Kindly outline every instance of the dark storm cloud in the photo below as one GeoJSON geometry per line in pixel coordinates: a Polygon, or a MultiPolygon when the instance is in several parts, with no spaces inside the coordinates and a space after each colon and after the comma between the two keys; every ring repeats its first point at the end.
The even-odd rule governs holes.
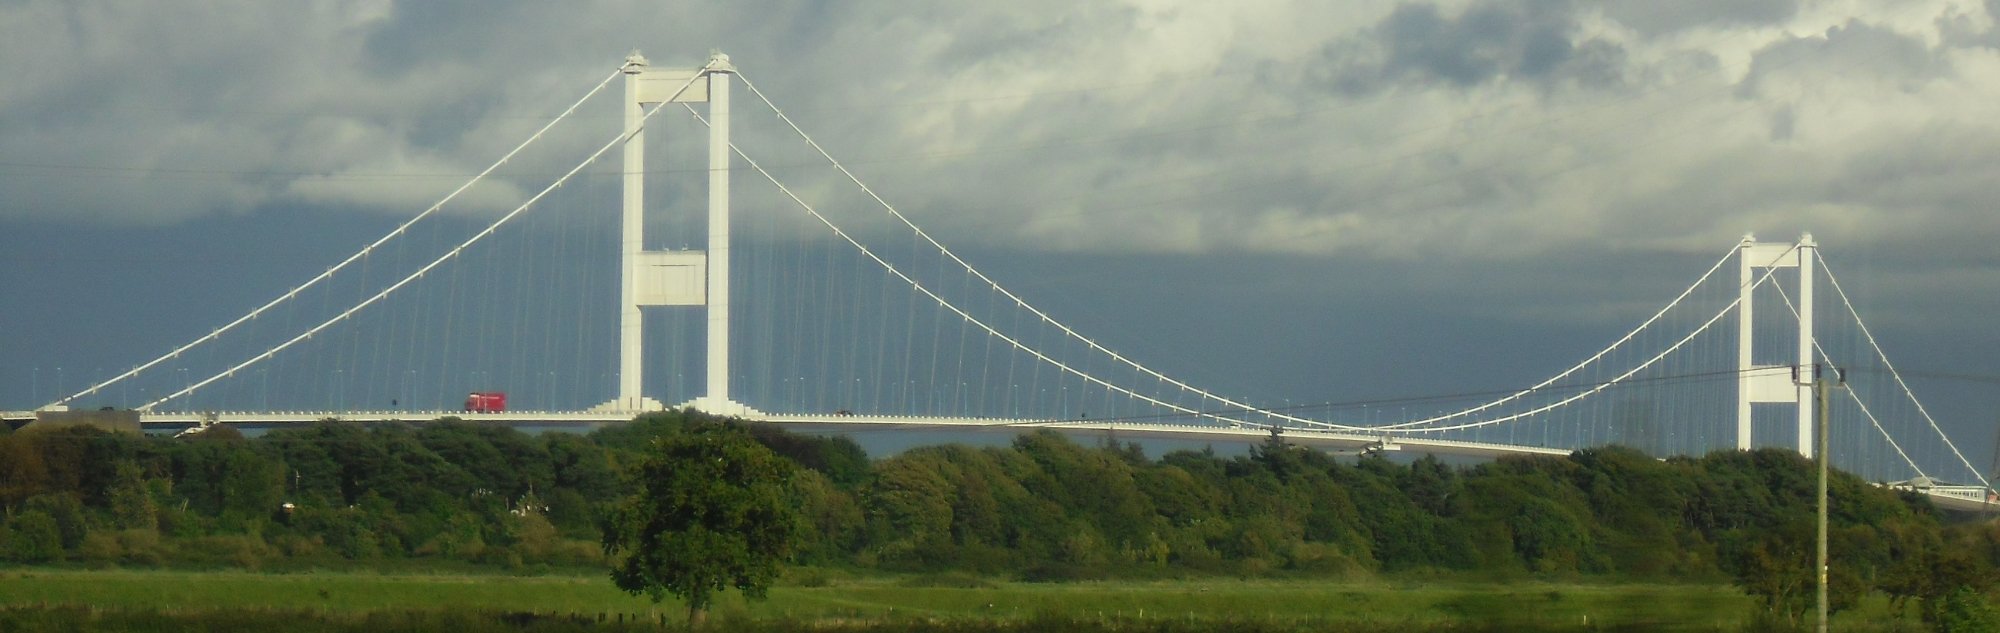
{"type": "Polygon", "coordinates": [[[1760,26],[1778,24],[1796,15],[1800,9],[1797,0],[1608,0],[1601,6],[1605,16],[1645,36],[1650,37],[1681,32],[1698,27],[1719,26],[1760,26]]]}
{"type": "Polygon", "coordinates": [[[1368,92],[1414,80],[1466,88],[1498,79],[1546,83],[1567,79],[1592,87],[1621,83],[1626,54],[1621,44],[1601,39],[1581,38],[1576,5],[1566,0],[1482,0],[1455,14],[1447,14],[1436,4],[1424,3],[1400,5],[1358,42],[1336,42],[1322,52],[1336,69],[1330,80],[1337,89],[1350,94],[1368,92]]]}
{"type": "MultiPolygon", "coordinates": [[[[1991,35],[1991,21],[1976,4],[1864,2],[1852,10],[1781,0],[1586,3],[1573,0],[1439,0],[1398,5],[1020,0],[1006,3],[934,4],[747,2],[715,7],[617,0],[572,4],[356,1],[295,7],[217,0],[211,5],[152,5],[109,12],[87,3],[0,4],[0,60],[56,50],[51,63],[16,63],[0,84],[0,121],[16,132],[0,141],[7,156],[47,156],[46,163],[121,168],[171,163],[216,173],[200,180],[167,178],[57,187],[21,175],[0,217],[100,216],[106,224],[163,222],[305,202],[402,214],[431,203],[454,183],[369,180],[382,173],[472,174],[638,46],[659,66],[693,66],[716,46],[831,150],[902,206],[966,228],[965,239],[1054,248],[1195,252],[1230,247],[1320,253],[1445,238],[1466,240],[1465,253],[1537,253],[1592,239],[1728,240],[1746,223],[1727,210],[1764,200],[1767,225],[1799,224],[1803,212],[1783,206],[1824,194],[1826,181],[1763,171],[1811,155],[1832,164],[1859,151],[1846,132],[1931,119],[1979,130],[1989,70],[1951,38],[1991,35]],[[1668,234],[1605,209],[1674,207],[1684,183],[1716,201],[1668,234]],[[91,73],[145,58],[145,71],[96,82],[91,73]]],[[[557,140],[553,155],[589,151],[602,128],[557,140]]]]}
{"type": "MultiPolygon", "coordinates": [[[[1841,163],[1826,192],[1830,201],[1879,209],[1879,213],[1904,220],[1898,232],[1912,230],[1916,225],[1949,226],[1961,231],[1984,231],[1979,227],[2000,208],[2000,134],[1989,128],[1977,128],[1954,124],[1934,124],[1912,133],[1878,136],[1865,151],[1857,151],[1841,163]]],[[[1921,233],[1899,237],[1922,239],[1921,233]]]]}

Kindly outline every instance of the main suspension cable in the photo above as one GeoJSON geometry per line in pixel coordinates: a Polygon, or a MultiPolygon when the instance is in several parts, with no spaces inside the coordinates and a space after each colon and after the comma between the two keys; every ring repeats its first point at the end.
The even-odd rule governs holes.
{"type": "Polygon", "coordinates": [[[1933,431],[1939,435],[1953,454],[1982,485],[1992,489],[1992,484],[1977,468],[1972,465],[1959,449],[1943,431],[1895,367],[1870,330],[1862,319],[1822,257],[1815,251],[1815,256],[1843,305],[1854,319],[1857,327],[1895,381],[1933,431]]]}
{"type": "MultiPolygon", "coordinates": [[[[1410,432],[1429,433],[1485,427],[1513,421],[1535,415],[1564,406],[1603,391],[1648,368],[1663,358],[1677,351],[1687,343],[1706,331],[1722,318],[1737,308],[1742,301],[1740,297],[1728,304],[1701,325],[1666,349],[1653,356],[1643,363],[1609,380],[1598,383],[1590,389],[1556,402],[1518,413],[1498,418],[1438,427],[1408,428],[1403,430],[1410,432]]],[[[1770,267],[1751,287],[1763,284],[1778,269],[1770,267]]]]}
{"type": "MultiPolygon", "coordinates": [[[[1081,379],[1157,406],[1189,415],[1208,418],[1239,426],[1247,425],[1246,421],[1227,417],[1218,413],[1206,412],[1185,407],[1136,392],[1080,370],[1030,347],[1020,340],[1002,332],[949,301],[873,251],[822,214],[764,168],[753,158],[732,143],[730,148],[753,169],[762,175],[796,204],[865,256],[942,307],[956,314],[962,319],[1015,348],[1081,379]]],[[[693,117],[706,125],[710,123],[690,106],[683,104],[693,117]]],[[[1292,417],[1250,407],[1249,410],[1277,417],[1292,417]]],[[[1358,427],[1345,427],[1346,430],[1363,430],[1358,427]]],[[[1016,297],[1017,305],[1026,306],[1016,297]]]]}
{"type": "MultiPolygon", "coordinates": [[[[942,255],[961,267],[990,288],[1069,337],[1084,343],[1089,349],[1101,353],[1146,375],[1173,386],[1192,392],[1201,397],[1235,407],[1247,413],[1254,413],[1294,423],[1346,430],[1366,430],[1366,428],[1308,419],[1241,402],[1186,383],[1137,362],[1085,336],[1031,304],[967,262],[918,226],[863,182],[805,132],[739,71],[738,75],[749,90],[760,98],[788,126],[834,167],[889,213],[942,255]]],[[[1141,398],[1177,411],[1175,406],[1149,398],[1141,398]]],[[[1139,396],[1128,391],[1126,395],[1139,396]]]]}
{"type": "Polygon", "coordinates": [[[1422,426],[1466,416],[1516,400],[1565,379],[1616,350],[1647,329],[1688,297],[1726,263],[1741,247],[1736,247],[1716,261],[1708,270],[1670,302],[1649,318],[1604,349],[1569,368],[1541,382],[1497,400],[1455,412],[1422,419],[1374,427],[1383,430],[1401,429],[1422,426]]]}
{"type": "MultiPolygon", "coordinates": [[[[590,156],[516,208],[428,264],[345,311],[266,351],[199,382],[138,407],[139,411],[149,411],[155,406],[185,395],[211,383],[233,375],[237,371],[267,359],[335,324],[345,320],[361,310],[385,298],[395,291],[413,282],[437,267],[459,256],[464,250],[495,232],[498,228],[523,212],[602,156],[605,152],[643,130],[645,121],[667,104],[671,99],[649,109],[633,129],[620,134],[594,152],[590,156]]],[[[683,91],[696,80],[703,77],[715,62],[710,62],[688,79],[675,94],[683,91]]],[[[618,73],[623,73],[626,67],[621,67],[618,73]]]]}
{"type": "Polygon", "coordinates": [[[161,363],[174,358],[194,347],[216,339],[239,325],[251,321],[267,311],[294,298],[301,292],[332,277],[347,266],[363,259],[392,239],[405,234],[412,225],[436,213],[448,203],[509,161],[599,92],[626,69],[622,67],[612,73],[527,139],[459,187],[425,210],[332,267],[231,322],[148,362],[47,405],[52,407],[65,405],[78,398],[94,394],[102,389],[143,372],[161,363]]]}

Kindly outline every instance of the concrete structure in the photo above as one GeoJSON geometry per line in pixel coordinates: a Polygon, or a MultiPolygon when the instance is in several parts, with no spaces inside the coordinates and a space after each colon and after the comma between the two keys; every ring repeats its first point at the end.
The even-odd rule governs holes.
{"type": "Polygon", "coordinates": [[[644,308],[659,306],[701,306],[707,311],[705,394],[688,405],[725,416],[755,413],[730,397],[730,240],[729,175],[732,153],[729,138],[730,77],[736,70],[725,53],[712,53],[709,63],[701,69],[651,69],[643,56],[635,52],[625,61],[625,130],[622,213],[619,372],[617,398],[594,409],[609,412],[659,411],[664,405],[644,393],[644,308]],[[645,190],[645,123],[649,109],[676,103],[707,103],[709,127],[708,233],[706,251],[647,251],[644,246],[645,190]]]}
{"type": "Polygon", "coordinates": [[[132,410],[45,410],[34,412],[32,420],[22,427],[23,430],[77,426],[88,426],[115,432],[137,434],[142,433],[142,422],[140,412],[132,410]]]}
{"type": "Polygon", "coordinates": [[[1738,402],[1737,449],[1752,449],[1753,405],[1760,403],[1794,404],[1796,408],[1797,451],[1809,458],[1813,456],[1814,401],[1811,370],[1815,365],[1813,301],[1814,262],[1816,258],[1816,244],[1810,234],[1804,234],[1796,245],[1758,243],[1753,236],[1746,235],[1738,247],[1739,270],[1738,339],[1738,402]],[[1761,277],[1759,269],[1787,269],[1797,270],[1797,364],[1757,364],[1753,354],[1755,333],[1754,292],[1761,277]]]}

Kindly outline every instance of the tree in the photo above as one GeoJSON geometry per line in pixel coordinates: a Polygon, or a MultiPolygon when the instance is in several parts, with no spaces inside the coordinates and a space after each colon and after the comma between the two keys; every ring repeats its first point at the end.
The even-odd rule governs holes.
{"type": "Polygon", "coordinates": [[[59,559],[63,553],[60,530],[56,520],[46,513],[38,510],[29,510],[13,518],[9,526],[9,534],[6,539],[9,558],[17,562],[30,564],[50,562],[59,559]]]}
{"type": "MultiPolygon", "coordinates": [[[[1812,531],[1810,522],[1802,519],[1788,522],[1773,529],[1739,534],[1736,541],[1724,546],[1733,554],[1724,561],[1739,587],[1749,594],[1760,599],[1768,614],[1784,618],[1787,624],[1803,623],[1814,604],[1817,581],[1813,572],[1812,531]]],[[[1828,581],[1828,607],[1830,613],[1839,613],[1855,605],[1870,589],[1851,564],[1839,564],[1843,553],[1836,550],[1831,553],[1835,564],[1830,567],[1828,581]]]]}
{"type": "Polygon", "coordinates": [[[798,559],[814,563],[842,563],[844,557],[851,553],[862,537],[865,525],[862,508],[852,495],[836,486],[827,476],[811,470],[802,470],[794,481],[793,490],[797,500],[795,505],[800,509],[808,525],[807,536],[797,549],[798,559]]]}
{"type": "Polygon", "coordinates": [[[1993,631],[2000,628],[2000,615],[1985,595],[1997,582],[1992,571],[1961,550],[1938,553],[1930,566],[1930,572],[1922,591],[1921,618],[1932,630],[1947,633],[1975,631],[1993,631]]]}
{"type": "Polygon", "coordinates": [[[619,588],[635,595],[646,594],[657,603],[669,593],[687,602],[690,626],[700,626],[717,593],[733,586],[751,598],[762,598],[777,576],[780,563],[790,556],[799,537],[802,518],[790,495],[791,480],[797,468],[735,426],[702,424],[654,440],[629,476],[631,493],[610,509],[602,530],[605,552],[615,558],[611,578],[619,588]]]}
{"type": "Polygon", "coordinates": [[[770,424],[756,424],[749,427],[750,432],[760,443],[805,468],[822,473],[842,488],[851,490],[865,482],[869,473],[870,462],[865,451],[852,439],[840,436],[824,437],[792,433],[770,424]]]}
{"type": "Polygon", "coordinates": [[[1985,632],[2000,630],[2000,613],[1984,595],[1968,587],[1961,586],[1938,598],[1926,600],[1923,619],[1934,630],[1942,633],[1985,632]]]}
{"type": "Polygon", "coordinates": [[[74,494],[63,493],[37,496],[28,500],[24,506],[26,510],[43,512],[55,520],[59,530],[62,547],[67,550],[73,550],[80,546],[88,534],[89,529],[82,504],[74,494]]]}
{"type": "Polygon", "coordinates": [[[121,529],[135,529],[152,530],[157,528],[156,506],[146,485],[142,471],[137,465],[129,462],[120,462],[115,465],[116,479],[107,491],[114,526],[121,529]]]}
{"type": "Polygon", "coordinates": [[[572,490],[590,503],[608,501],[616,496],[619,486],[616,474],[609,461],[605,450],[584,437],[567,433],[546,433],[541,436],[551,466],[552,487],[572,490]]]}
{"type": "Polygon", "coordinates": [[[949,548],[954,523],[953,500],[963,497],[939,471],[938,466],[947,464],[931,451],[913,451],[907,454],[886,460],[877,465],[875,479],[863,491],[862,502],[867,512],[871,539],[879,556],[890,562],[905,563],[920,560],[925,552],[949,548]]]}

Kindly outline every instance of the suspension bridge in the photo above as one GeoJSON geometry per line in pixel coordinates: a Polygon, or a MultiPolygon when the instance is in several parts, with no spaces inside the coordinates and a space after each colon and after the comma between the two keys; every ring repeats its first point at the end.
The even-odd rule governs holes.
{"type": "Polygon", "coordinates": [[[839,161],[720,53],[698,68],[657,68],[637,53],[481,172],[351,255],[200,336],[29,410],[0,413],[12,424],[102,409],[130,411],[147,428],[197,428],[215,424],[285,425],[334,418],[359,422],[422,421],[445,417],[506,424],[605,424],[673,406],[785,425],[944,429],[1053,429],[1223,441],[1260,441],[1276,433],[1291,443],[1335,450],[1430,452],[1488,457],[1515,454],[1563,455],[1580,448],[1620,443],[1664,457],[1778,445],[1811,456],[1813,428],[1822,415],[1834,430],[1827,451],[1836,465],[1879,483],[1917,488],[1950,508],[1983,509],[1999,506],[1987,475],[1955,444],[1890,360],[1809,234],[1789,243],[1743,239],[1717,248],[1716,258],[1650,316],[1576,364],[1518,389],[1401,401],[1270,405],[1213,391],[1120,351],[1053,316],[939,241],[839,161]],[[467,193],[537,180],[500,209],[476,209],[467,193]],[[758,123],[736,131],[731,99],[740,83],[758,123]],[[1841,383],[1820,412],[1814,382],[1833,376],[1841,383]],[[705,204],[706,214],[660,212],[705,204]],[[667,151],[649,151],[648,138],[664,138],[667,151]]]}

